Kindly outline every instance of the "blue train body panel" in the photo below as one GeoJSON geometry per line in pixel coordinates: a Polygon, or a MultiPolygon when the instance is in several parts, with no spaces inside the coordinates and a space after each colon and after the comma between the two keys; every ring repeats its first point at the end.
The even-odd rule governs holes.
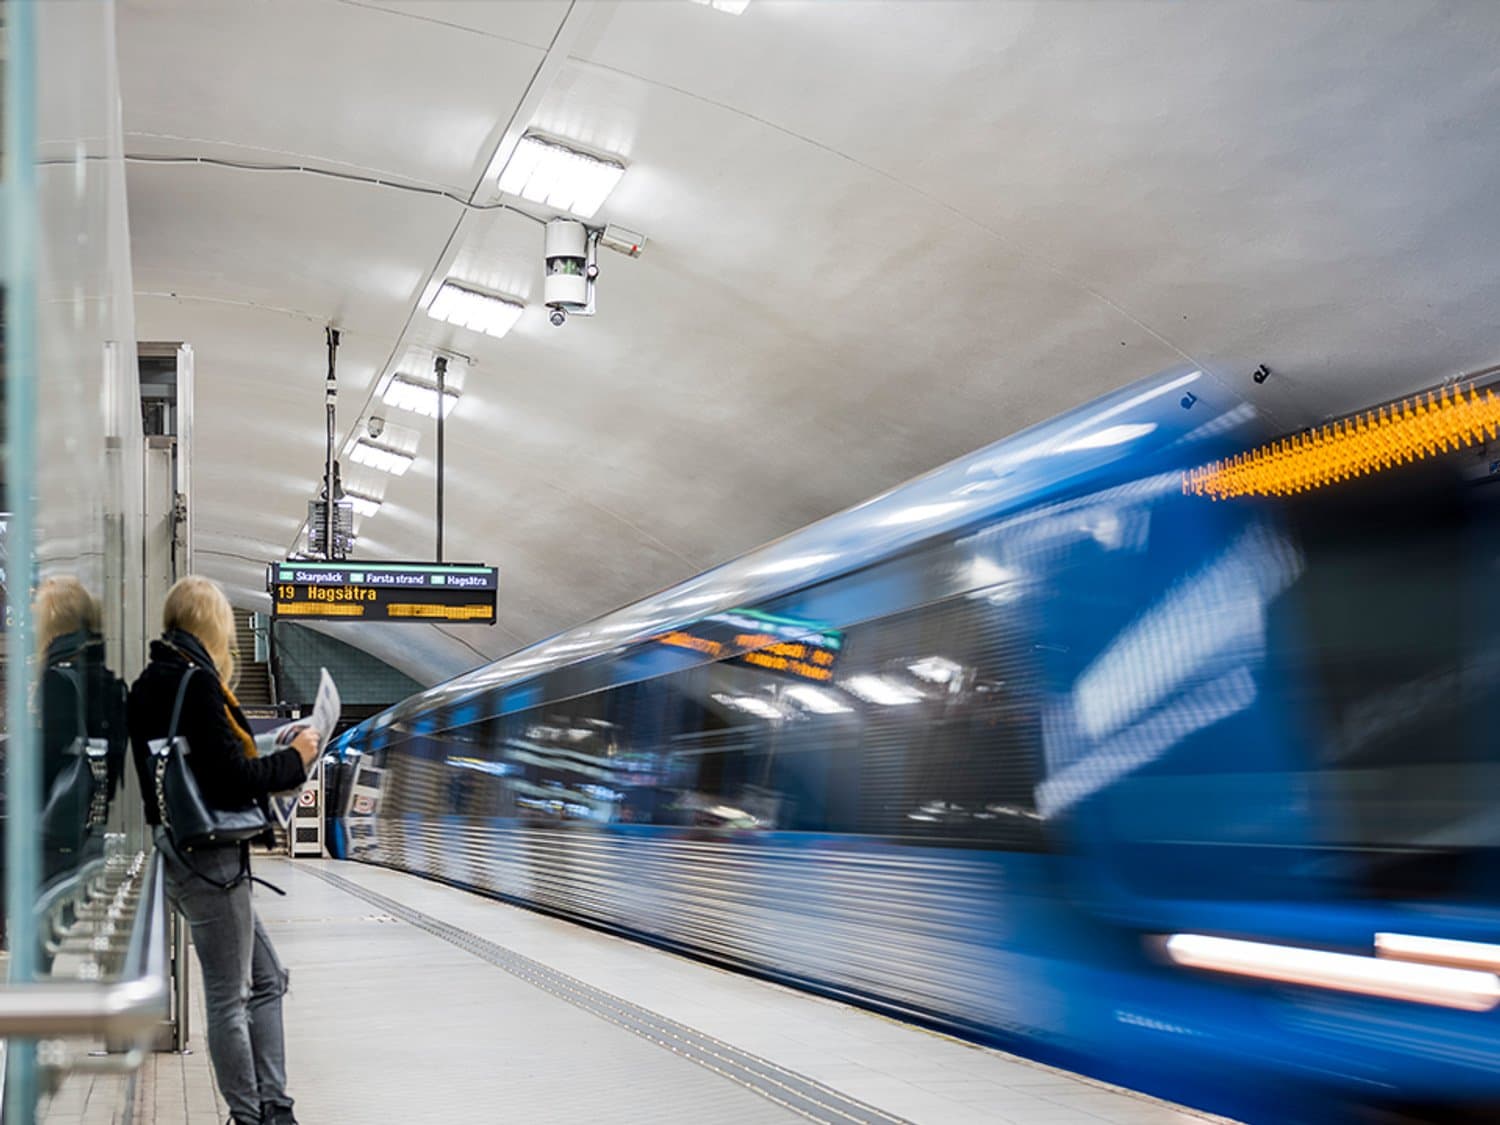
{"type": "Polygon", "coordinates": [[[1182,472],[1268,436],[1256,412],[1196,371],[1173,371],[1017,436],[681,585],[411,698],[339,739],[338,855],[401,867],[904,1015],[1144,1090],[1254,1121],[1487,1120],[1500,1103],[1500,1023],[1481,970],[1399,1000],[1362,988],[1202,969],[1181,953],[1214,938],[1373,960],[1377,933],[1495,945],[1500,938],[1500,763],[1489,732],[1500,694],[1500,600],[1491,577],[1500,553],[1487,481],[1457,456],[1277,502],[1213,501],[1185,492],[1182,472]]]}

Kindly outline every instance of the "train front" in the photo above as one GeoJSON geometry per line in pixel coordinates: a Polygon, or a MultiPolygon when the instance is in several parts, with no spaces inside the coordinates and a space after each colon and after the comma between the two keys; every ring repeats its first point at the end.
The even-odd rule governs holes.
{"type": "Polygon", "coordinates": [[[1045,766],[1037,806],[1064,851],[1070,900],[1102,926],[1090,987],[1105,1003],[1072,1005],[1073,1033],[1119,1061],[1116,1078],[1156,1070],[1190,1098],[1267,1121],[1500,1121],[1500,761],[1492,731],[1500,708],[1500,468],[1494,443],[1500,400],[1484,387],[1447,388],[1123,489],[1106,490],[1049,518],[1091,532],[1053,535],[1040,611],[1045,766]]]}

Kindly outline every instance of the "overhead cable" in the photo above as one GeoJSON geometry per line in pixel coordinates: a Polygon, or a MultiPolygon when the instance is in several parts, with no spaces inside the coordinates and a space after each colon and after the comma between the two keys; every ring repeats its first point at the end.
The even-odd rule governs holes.
{"type": "MultiPolygon", "coordinates": [[[[127,163],[177,165],[199,165],[240,171],[302,174],[393,189],[414,194],[443,198],[472,211],[508,210],[543,225],[546,220],[504,201],[481,204],[471,202],[460,195],[445,189],[409,183],[368,175],[292,163],[266,163],[200,156],[180,156],[137,154],[125,154],[124,159],[127,163]]],[[[71,163],[70,159],[56,163],[71,163]]]]}

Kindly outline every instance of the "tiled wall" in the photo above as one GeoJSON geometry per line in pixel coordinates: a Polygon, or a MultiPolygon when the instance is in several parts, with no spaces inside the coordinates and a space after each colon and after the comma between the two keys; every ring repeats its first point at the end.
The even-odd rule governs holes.
{"type": "Polygon", "coordinates": [[[294,623],[282,621],[275,624],[275,650],[279,663],[278,691],[282,700],[295,704],[310,704],[316,695],[320,667],[327,667],[337,685],[344,705],[386,705],[394,703],[422,689],[416,681],[367,653],[335,638],[294,623]]]}

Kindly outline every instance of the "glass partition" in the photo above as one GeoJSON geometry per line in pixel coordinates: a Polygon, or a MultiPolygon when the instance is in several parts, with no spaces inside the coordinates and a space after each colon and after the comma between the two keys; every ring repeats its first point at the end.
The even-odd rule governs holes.
{"type": "MultiPolygon", "coordinates": [[[[149,847],[132,770],[126,769],[125,686],[142,663],[141,572],[142,449],[113,5],[0,0],[5,78],[0,230],[5,298],[0,331],[0,424],[5,453],[0,485],[0,538],[5,624],[0,660],[4,662],[5,940],[7,1003],[37,984],[58,984],[68,996],[141,970],[145,928],[135,923],[151,900],[149,847]]],[[[49,1036],[48,1027],[81,1027],[63,1021],[7,1040],[5,1122],[29,1122],[87,1082],[93,1097],[125,1096],[134,1044],[49,1036]],[[119,1076],[119,1091],[99,1090],[100,1076],[119,1076]]]]}

